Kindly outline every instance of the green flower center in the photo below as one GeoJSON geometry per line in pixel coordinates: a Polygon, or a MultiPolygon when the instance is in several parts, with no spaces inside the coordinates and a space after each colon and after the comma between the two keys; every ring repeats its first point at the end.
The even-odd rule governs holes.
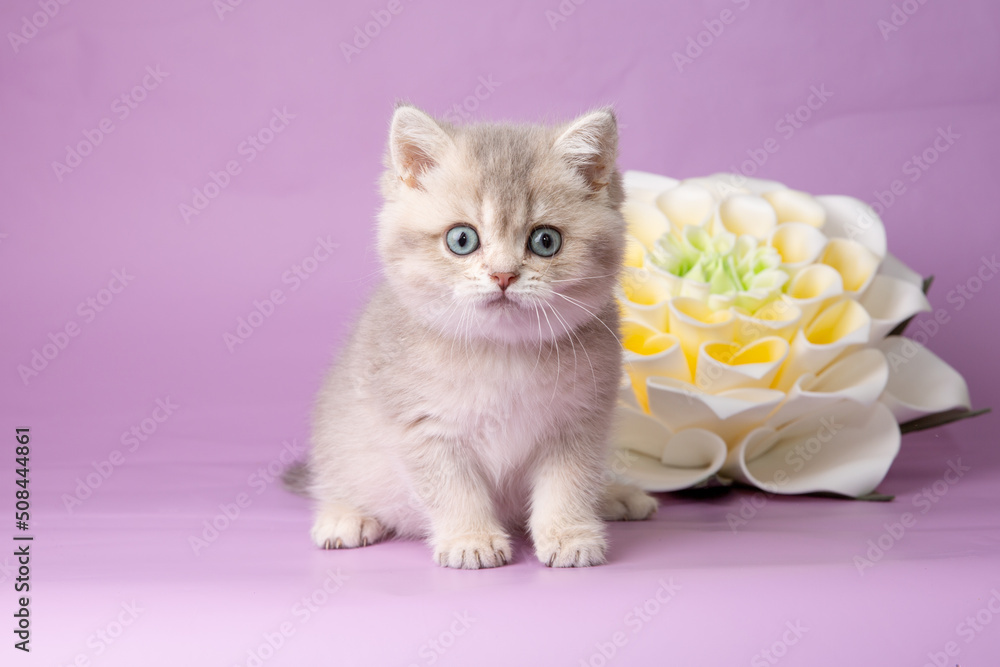
{"type": "Polygon", "coordinates": [[[668,232],[656,241],[651,257],[653,264],[667,272],[680,278],[708,285],[710,294],[724,296],[740,297],[745,294],[751,297],[750,301],[759,304],[777,295],[790,277],[781,267],[782,257],[774,247],[760,245],[752,236],[737,236],[726,231],[713,235],[700,226],[686,226],[680,237],[668,232]]]}

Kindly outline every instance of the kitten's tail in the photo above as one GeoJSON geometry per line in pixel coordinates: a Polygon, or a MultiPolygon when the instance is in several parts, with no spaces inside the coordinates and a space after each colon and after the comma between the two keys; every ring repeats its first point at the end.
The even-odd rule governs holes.
{"type": "Polygon", "coordinates": [[[306,497],[311,497],[310,490],[312,478],[312,474],[307,462],[303,461],[297,461],[289,466],[282,474],[282,480],[286,488],[293,493],[306,497]]]}

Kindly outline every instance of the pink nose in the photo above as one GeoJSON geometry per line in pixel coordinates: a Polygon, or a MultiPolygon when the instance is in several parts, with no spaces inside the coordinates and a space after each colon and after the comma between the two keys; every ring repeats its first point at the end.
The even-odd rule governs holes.
{"type": "Polygon", "coordinates": [[[500,287],[502,291],[505,291],[509,285],[516,281],[519,276],[515,273],[492,273],[491,277],[500,287]]]}

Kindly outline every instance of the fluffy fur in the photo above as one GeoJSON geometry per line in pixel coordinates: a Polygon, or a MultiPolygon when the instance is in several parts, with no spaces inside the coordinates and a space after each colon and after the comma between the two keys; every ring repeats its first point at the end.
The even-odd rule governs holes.
{"type": "Polygon", "coordinates": [[[292,482],[318,501],[312,538],[324,548],[350,548],[375,543],[389,535],[427,538],[440,565],[467,568],[494,567],[511,561],[510,531],[527,526],[540,561],[551,566],[588,566],[606,561],[606,539],[602,519],[645,519],[655,511],[656,501],[634,488],[608,484],[607,443],[621,370],[621,348],[617,338],[618,313],[613,293],[622,259],[625,225],[619,210],[624,194],[616,167],[617,129],[613,112],[601,109],[560,127],[483,124],[457,127],[437,121],[412,106],[401,105],[394,112],[381,188],[385,202],[378,219],[378,247],[385,275],[318,396],[308,469],[291,470],[292,482]],[[445,243],[446,232],[459,223],[477,230],[480,246],[469,255],[455,255],[445,243]],[[530,251],[527,238],[540,226],[560,231],[563,244],[554,256],[545,258],[530,251]]]}

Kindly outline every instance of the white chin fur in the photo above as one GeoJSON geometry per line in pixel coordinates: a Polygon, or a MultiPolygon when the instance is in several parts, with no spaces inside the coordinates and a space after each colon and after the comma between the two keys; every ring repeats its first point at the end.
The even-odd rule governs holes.
{"type": "MultiPolygon", "coordinates": [[[[493,296],[477,297],[465,299],[448,310],[433,313],[422,318],[424,322],[436,330],[457,340],[484,340],[508,344],[534,344],[562,339],[593,317],[586,311],[557,297],[542,299],[513,295],[502,300],[493,296]]],[[[588,310],[596,312],[600,307],[587,305],[588,310]]]]}

